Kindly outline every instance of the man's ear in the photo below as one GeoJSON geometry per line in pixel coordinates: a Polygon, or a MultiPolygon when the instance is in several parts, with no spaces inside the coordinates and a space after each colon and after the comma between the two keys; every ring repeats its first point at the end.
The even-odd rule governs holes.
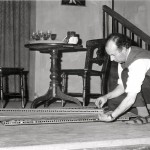
{"type": "Polygon", "coordinates": [[[122,51],[124,54],[127,53],[127,49],[124,47],[122,47],[122,51]]]}

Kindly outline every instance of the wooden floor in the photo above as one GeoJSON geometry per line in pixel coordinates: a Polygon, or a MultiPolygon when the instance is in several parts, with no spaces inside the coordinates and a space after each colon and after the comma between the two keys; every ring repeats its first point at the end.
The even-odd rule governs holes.
{"type": "MultiPolygon", "coordinates": [[[[66,150],[70,149],[79,150],[133,150],[146,150],[150,149],[150,124],[142,125],[128,125],[120,121],[110,123],[99,122],[87,123],[77,123],[55,124],[32,125],[12,126],[5,126],[0,123],[0,149],[13,150],[23,150],[27,149],[38,150],[66,150]]],[[[21,108],[21,102],[9,102],[6,108],[21,108]]],[[[52,108],[57,106],[60,107],[62,103],[52,103],[49,108],[52,108]]],[[[75,104],[67,104],[66,107],[75,107],[75,104]]],[[[26,108],[31,107],[29,102],[26,108]]]]}

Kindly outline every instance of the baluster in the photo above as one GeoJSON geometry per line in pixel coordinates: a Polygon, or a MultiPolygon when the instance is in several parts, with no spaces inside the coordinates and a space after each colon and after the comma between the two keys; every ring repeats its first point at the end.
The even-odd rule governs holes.
{"type": "Polygon", "coordinates": [[[114,20],[114,32],[118,33],[118,21],[116,20],[114,20]]]}
{"type": "Polygon", "coordinates": [[[105,38],[105,31],[106,33],[105,24],[106,22],[105,17],[105,13],[103,9],[103,38],[105,38]]]}
{"type": "Polygon", "coordinates": [[[145,43],[145,49],[148,50],[148,43],[145,43]]]}
{"type": "Polygon", "coordinates": [[[107,33],[107,37],[109,34],[109,16],[110,15],[106,14],[106,23],[107,33]]]}
{"type": "Polygon", "coordinates": [[[150,52],[150,45],[148,43],[148,49],[150,52]]]}
{"type": "Polygon", "coordinates": [[[140,46],[142,49],[142,39],[140,39],[140,46]]]}
{"type": "Polygon", "coordinates": [[[123,35],[124,28],[122,24],[122,33],[123,35]]]}
{"type": "Polygon", "coordinates": [[[132,33],[129,29],[129,36],[131,40],[132,38],[132,33]]]}
{"type": "Polygon", "coordinates": [[[126,35],[126,27],[122,26],[122,34],[126,35]]]}
{"type": "Polygon", "coordinates": [[[137,42],[139,47],[142,47],[142,41],[139,36],[138,38],[137,36],[137,42]]]}
{"type": "Polygon", "coordinates": [[[115,20],[112,16],[112,33],[116,32],[115,31],[115,20]]]}
{"type": "Polygon", "coordinates": [[[132,41],[134,41],[134,33],[132,33],[132,41]]]}

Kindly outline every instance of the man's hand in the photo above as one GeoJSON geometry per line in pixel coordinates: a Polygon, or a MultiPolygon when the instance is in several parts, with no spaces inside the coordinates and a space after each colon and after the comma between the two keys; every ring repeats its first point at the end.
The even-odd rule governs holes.
{"type": "Polygon", "coordinates": [[[113,121],[114,120],[116,119],[112,118],[110,114],[107,114],[101,113],[97,115],[99,116],[98,117],[100,121],[109,122],[113,121]]]}
{"type": "Polygon", "coordinates": [[[107,101],[107,97],[105,96],[101,96],[103,97],[99,97],[95,102],[95,104],[98,108],[102,108],[103,106],[107,101]]]}

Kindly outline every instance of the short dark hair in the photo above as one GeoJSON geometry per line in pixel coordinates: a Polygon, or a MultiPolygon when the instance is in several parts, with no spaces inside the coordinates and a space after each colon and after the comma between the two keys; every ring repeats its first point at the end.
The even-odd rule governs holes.
{"type": "Polygon", "coordinates": [[[106,46],[108,41],[109,42],[111,40],[115,42],[117,47],[118,47],[118,49],[122,50],[123,46],[124,47],[128,49],[130,46],[131,48],[131,43],[132,43],[130,38],[129,38],[125,35],[118,33],[113,33],[109,35],[106,40],[106,46]]]}

